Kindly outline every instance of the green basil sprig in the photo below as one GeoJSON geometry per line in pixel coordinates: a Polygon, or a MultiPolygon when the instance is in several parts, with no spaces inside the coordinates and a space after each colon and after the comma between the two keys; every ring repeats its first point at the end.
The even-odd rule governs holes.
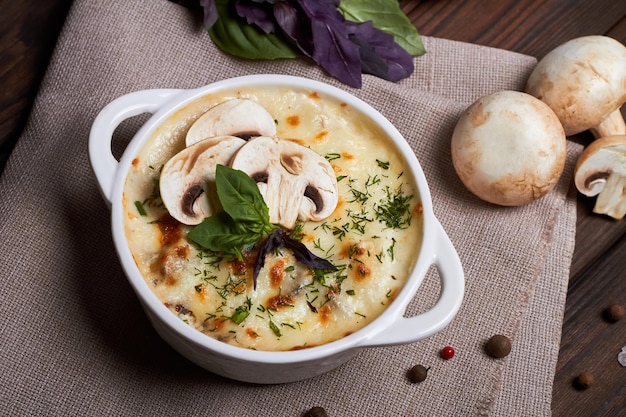
{"type": "MultiPolygon", "coordinates": [[[[282,247],[290,249],[294,254],[296,260],[314,269],[334,271],[338,269],[328,261],[315,255],[301,242],[289,236],[286,232],[270,222],[269,215],[269,210],[255,182],[245,172],[217,164],[216,173],[216,188],[219,200],[224,210],[207,218],[188,233],[187,237],[202,247],[217,252],[227,252],[234,253],[241,258],[241,249],[256,244],[259,240],[264,239],[260,246],[253,273],[253,281],[255,290],[259,271],[263,267],[266,255],[282,247]]],[[[243,321],[247,315],[245,310],[238,311],[233,320],[243,321]]]]}
{"type": "Polygon", "coordinates": [[[278,227],[269,222],[269,210],[255,182],[246,173],[218,164],[216,171],[216,186],[218,196],[224,211],[207,218],[188,233],[188,238],[204,248],[218,252],[224,252],[239,251],[239,249],[253,244],[278,227]]]}

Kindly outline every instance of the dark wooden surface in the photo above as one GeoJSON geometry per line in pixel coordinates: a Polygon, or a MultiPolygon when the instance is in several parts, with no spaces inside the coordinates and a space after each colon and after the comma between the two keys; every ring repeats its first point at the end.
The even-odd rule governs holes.
{"type": "MultiPolygon", "coordinates": [[[[576,247],[572,262],[567,304],[565,308],[561,347],[553,390],[553,416],[595,416],[626,417],[626,368],[621,368],[616,359],[617,353],[626,343],[626,318],[614,324],[603,321],[602,312],[611,302],[626,305],[626,220],[616,221],[592,213],[593,200],[579,196],[576,247]],[[596,384],[584,391],[575,390],[572,383],[575,376],[583,370],[594,372],[596,384]]],[[[405,0],[400,2],[404,11],[423,35],[434,36],[511,50],[540,58],[556,46],[575,37],[594,34],[608,35],[626,44],[626,0],[405,0]]],[[[25,124],[57,37],[71,4],[71,0],[23,0],[19,2],[0,0],[0,132],[0,170],[6,161],[25,124]]],[[[571,139],[584,144],[591,140],[591,136],[584,133],[571,139]]]]}

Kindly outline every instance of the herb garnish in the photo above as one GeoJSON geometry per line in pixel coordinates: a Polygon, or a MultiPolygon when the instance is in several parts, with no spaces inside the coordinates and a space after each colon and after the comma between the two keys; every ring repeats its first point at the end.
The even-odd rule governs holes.
{"type": "Polygon", "coordinates": [[[395,0],[372,0],[365,2],[361,0],[237,0],[170,0],[192,8],[202,8],[204,15],[203,21],[214,44],[231,55],[251,59],[269,59],[307,57],[323,68],[332,76],[353,87],[361,87],[361,74],[366,73],[395,82],[407,77],[414,71],[413,57],[424,54],[425,50],[418,32],[395,0]]]}
{"type": "Polygon", "coordinates": [[[242,248],[252,245],[276,228],[269,220],[269,210],[262,197],[255,182],[246,173],[219,164],[216,169],[216,186],[218,196],[224,210],[206,219],[187,234],[188,238],[204,248],[218,252],[238,252],[242,248]]]}
{"type": "Polygon", "coordinates": [[[386,199],[381,201],[375,208],[375,212],[377,219],[388,227],[394,229],[400,229],[408,227],[411,223],[410,200],[414,197],[411,195],[407,195],[403,192],[401,186],[392,192],[389,187],[386,187],[386,199]]]}
{"type": "Polygon", "coordinates": [[[253,275],[253,281],[255,290],[258,274],[264,265],[266,255],[273,252],[282,247],[290,249],[298,261],[314,269],[329,270],[336,270],[335,266],[325,259],[321,258],[310,252],[303,243],[290,236],[282,229],[270,223],[269,216],[269,210],[255,182],[245,172],[217,164],[216,171],[216,187],[218,196],[224,211],[211,216],[195,227],[187,234],[188,238],[204,248],[217,252],[227,252],[234,253],[241,257],[241,249],[255,244],[265,238],[260,245],[253,275]]]}

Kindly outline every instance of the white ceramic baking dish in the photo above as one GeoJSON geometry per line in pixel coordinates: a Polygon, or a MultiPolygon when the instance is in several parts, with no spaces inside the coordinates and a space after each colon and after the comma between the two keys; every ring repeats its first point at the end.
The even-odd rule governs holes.
{"type": "Polygon", "coordinates": [[[111,226],[114,243],[122,266],[150,321],[160,336],[182,355],[205,369],[228,378],[255,383],[282,383],[306,379],[326,372],[342,364],[363,348],[411,343],[430,336],[444,328],[453,318],[459,310],[464,295],[464,274],[459,258],[451,242],[433,212],[431,197],[423,171],[412,150],[397,129],[385,118],[368,104],[348,93],[332,86],[305,78],[277,75],[253,75],[224,80],[193,90],[159,89],[138,91],[120,97],[103,108],[93,123],[89,140],[90,161],[102,194],[110,206],[112,214],[111,226]],[[162,304],[143,279],[132,257],[124,232],[122,199],[124,184],[131,163],[150,134],[169,116],[184,106],[204,95],[222,90],[255,85],[267,85],[303,87],[337,98],[356,108],[380,125],[404,155],[411,175],[415,177],[423,207],[423,242],[414,267],[406,284],[397,297],[381,315],[362,329],[333,342],[307,349],[283,352],[261,351],[240,348],[221,342],[198,331],[184,323],[162,304]],[[407,306],[416,294],[430,265],[435,265],[439,273],[442,288],[439,300],[428,312],[412,317],[403,317],[407,306]],[[114,130],[126,119],[143,113],[153,114],[148,121],[141,127],[127,147],[119,161],[113,156],[111,145],[114,130]]]}

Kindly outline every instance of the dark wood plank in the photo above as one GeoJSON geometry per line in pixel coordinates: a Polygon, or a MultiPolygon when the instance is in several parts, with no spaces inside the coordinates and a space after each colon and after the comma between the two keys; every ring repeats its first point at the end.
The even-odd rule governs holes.
{"type": "MultiPolygon", "coordinates": [[[[595,199],[578,195],[576,246],[570,273],[570,284],[564,318],[561,347],[554,384],[552,408],[554,416],[626,416],[626,379],[622,368],[617,362],[616,355],[626,342],[626,319],[614,324],[609,324],[601,318],[602,310],[613,301],[626,306],[626,220],[618,221],[591,213],[595,199]],[[584,392],[574,389],[573,378],[586,369],[596,375],[596,385],[584,392]]],[[[401,3],[405,12],[423,35],[435,36],[512,50],[540,58],[555,47],[572,38],[593,34],[608,35],[626,44],[626,2],[604,1],[504,1],[406,1],[401,3]]],[[[570,139],[584,145],[593,140],[590,134],[584,133],[570,139]]]]}
{"type": "Polygon", "coordinates": [[[604,320],[603,310],[612,303],[626,304],[626,277],[624,255],[626,251],[626,234],[607,251],[606,255],[585,272],[570,286],[564,318],[564,327],[553,392],[553,416],[626,416],[626,370],[617,362],[617,355],[626,343],[626,318],[614,323],[604,320]],[[573,388],[573,379],[582,371],[590,371],[595,377],[596,383],[584,392],[573,388]],[[615,271],[622,271],[620,275],[615,271]]]}
{"type": "Polygon", "coordinates": [[[34,0],[0,1],[0,8],[0,41],[0,83],[2,94],[0,94],[0,173],[4,167],[7,159],[25,124],[40,82],[54,47],[56,40],[71,4],[71,0],[38,1],[34,0]]]}
{"type": "Polygon", "coordinates": [[[422,34],[506,49],[542,58],[548,51],[565,41],[575,37],[592,34],[606,34],[626,13],[626,2],[611,0],[596,0],[592,1],[576,0],[563,1],[553,0],[527,0],[523,1],[505,0],[492,0],[474,1],[452,0],[436,1],[432,0],[412,1],[401,1],[403,10],[422,34]]]}

